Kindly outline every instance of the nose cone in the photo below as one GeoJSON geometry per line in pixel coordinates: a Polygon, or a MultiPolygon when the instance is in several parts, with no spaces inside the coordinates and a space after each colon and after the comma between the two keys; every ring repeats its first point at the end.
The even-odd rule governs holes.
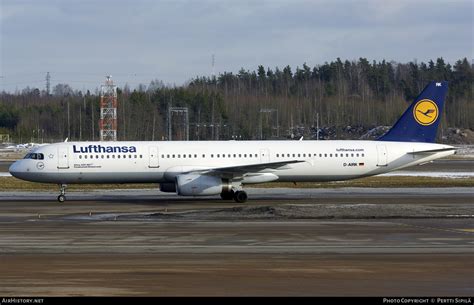
{"type": "Polygon", "coordinates": [[[26,172],[22,169],[21,162],[22,161],[16,161],[9,167],[9,171],[11,175],[17,178],[22,179],[24,178],[22,178],[25,173],[26,172]]]}

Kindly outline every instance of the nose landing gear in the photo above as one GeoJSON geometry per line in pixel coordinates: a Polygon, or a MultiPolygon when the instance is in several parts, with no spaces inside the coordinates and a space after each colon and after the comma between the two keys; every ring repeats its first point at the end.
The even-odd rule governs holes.
{"type": "Polygon", "coordinates": [[[60,194],[57,198],[58,202],[63,203],[66,199],[65,195],[65,191],[67,187],[67,185],[65,184],[59,184],[60,190],[60,194]]]}

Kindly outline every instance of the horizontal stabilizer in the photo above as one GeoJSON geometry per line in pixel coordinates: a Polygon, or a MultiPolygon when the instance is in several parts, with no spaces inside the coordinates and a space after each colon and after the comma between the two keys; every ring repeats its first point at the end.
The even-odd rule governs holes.
{"type": "Polygon", "coordinates": [[[412,155],[421,154],[431,154],[440,152],[449,151],[457,150],[457,148],[453,147],[451,147],[449,148],[436,149],[430,150],[416,151],[406,153],[408,154],[414,154],[412,155]]]}

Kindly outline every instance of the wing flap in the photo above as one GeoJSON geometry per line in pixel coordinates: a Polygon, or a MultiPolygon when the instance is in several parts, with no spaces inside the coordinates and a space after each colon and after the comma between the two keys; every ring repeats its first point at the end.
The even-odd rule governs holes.
{"type": "Polygon", "coordinates": [[[280,170],[287,169],[287,165],[305,162],[307,162],[302,160],[291,160],[289,161],[285,161],[264,163],[252,164],[235,166],[215,168],[208,169],[202,170],[191,171],[187,173],[198,173],[206,175],[220,176],[224,178],[230,178],[241,177],[248,173],[253,173],[258,172],[262,170],[269,169],[280,170]]]}

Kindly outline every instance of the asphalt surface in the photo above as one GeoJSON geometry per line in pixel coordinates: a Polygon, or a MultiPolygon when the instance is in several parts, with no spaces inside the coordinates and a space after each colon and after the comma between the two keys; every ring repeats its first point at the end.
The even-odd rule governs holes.
{"type": "Polygon", "coordinates": [[[45,296],[83,295],[144,296],[223,296],[428,296],[468,296],[474,294],[473,276],[474,266],[474,192],[473,188],[393,189],[343,188],[339,189],[249,189],[249,203],[243,204],[221,200],[216,197],[193,199],[160,193],[156,190],[76,192],[67,194],[69,200],[62,204],[55,202],[57,194],[45,192],[0,192],[0,295],[45,296]]]}

